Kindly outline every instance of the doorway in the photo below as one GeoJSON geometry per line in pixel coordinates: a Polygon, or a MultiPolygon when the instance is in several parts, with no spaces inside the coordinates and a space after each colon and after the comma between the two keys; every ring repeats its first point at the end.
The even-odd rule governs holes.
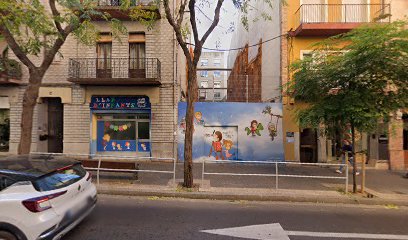
{"type": "Polygon", "coordinates": [[[311,163],[316,163],[317,161],[317,133],[315,129],[310,128],[306,128],[301,131],[300,138],[300,162],[311,163]]]}
{"type": "Polygon", "coordinates": [[[48,108],[48,152],[53,153],[63,153],[63,105],[60,98],[47,98],[48,108]]]}

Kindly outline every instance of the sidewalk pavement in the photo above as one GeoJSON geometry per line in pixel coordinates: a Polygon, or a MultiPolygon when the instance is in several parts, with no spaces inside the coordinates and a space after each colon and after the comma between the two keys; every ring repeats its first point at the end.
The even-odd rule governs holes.
{"type": "MultiPolygon", "coordinates": [[[[193,169],[194,183],[201,185],[197,189],[187,190],[174,183],[172,174],[145,173],[139,173],[136,181],[133,174],[123,173],[101,173],[100,182],[98,189],[99,193],[105,194],[186,198],[203,199],[262,201],[281,201],[327,203],[351,203],[355,204],[408,206],[408,179],[402,177],[404,172],[395,172],[384,170],[366,169],[366,193],[352,194],[344,192],[345,186],[345,179],[323,179],[279,177],[278,189],[275,188],[276,177],[246,176],[232,176],[206,175],[203,183],[201,179],[202,163],[195,163],[193,169]]],[[[205,172],[253,173],[260,174],[268,173],[275,174],[275,166],[260,164],[243,164],[239,163],[229,164],[217,164],[205,164],[205,172]]],[[[330,167],[288,165],[283,165],[278,168],[279,174],[296,175],[313,175],[338,177],[343,175],[335,173],[336,167],[330,167]]],[[[139,169],[166,170],[172,171],[173,163],[141,163],[139,169]]],[[[182,182],[183,174],[183,163],[178,163],[176,169],[176,182],[182,182]]],[[[350,172],[349,179],[349,191],[352,191],[352,177],[350,172]]],[[[360,176],[357,177],[358,189],[361,182],[360,176]]]]}

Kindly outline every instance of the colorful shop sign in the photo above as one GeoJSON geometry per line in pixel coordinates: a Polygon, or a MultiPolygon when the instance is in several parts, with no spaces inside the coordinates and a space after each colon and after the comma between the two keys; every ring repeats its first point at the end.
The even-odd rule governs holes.
{"type": "Polygon", "coordinates": [[[131,110],[150,109],[151,105],[150,106],[149,98],[144,96],[142,97],[129,97],[117,96],[113,97],[107,96],[92,96],[90,106],[91,109],[96,110],[131,110]]]}

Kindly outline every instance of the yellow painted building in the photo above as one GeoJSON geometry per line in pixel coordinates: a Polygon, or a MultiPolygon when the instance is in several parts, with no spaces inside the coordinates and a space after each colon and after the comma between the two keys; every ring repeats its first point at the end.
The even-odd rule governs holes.
{"type": "MultiPolygon", "coordinates": [[[[288,33],[288,37],[282,39],[282,83],[284,84],[291,80],[291,74],[288,68],[292,63],[308,55],[313,49],[312,45],[331,36],[347,32],[367,22],[381,22],[386,23],[390,21],[390,5],[381,0],[289,0],[287,6],[283,7],[282,16],[282,30],[283,34],[288,33]]],[[[333,156],[332,151],[332,143],[319,135],[314,129],[300,129],[295,119],[296,109],[300,108],[300,103],[296,103],[284,94],[283,101],[284,108],[283,112],[284,116],[283,126],[284,136],[285,156],[286,160],[292,160],[304,162],[326,162],[328,156],[333,156]]]]}

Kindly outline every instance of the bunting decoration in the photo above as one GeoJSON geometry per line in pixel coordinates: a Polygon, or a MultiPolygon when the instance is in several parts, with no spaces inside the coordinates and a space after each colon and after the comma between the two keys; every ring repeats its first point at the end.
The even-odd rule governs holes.
{"type": "Polygon", "coordinates": [[[109,128],[115,131],[121,131],[119,132],[125,131],[131,128],[131,123],[129,123],[121,125],[115,125],[110,122],[105,122],[105,127],[108,128],[109,128]]]}

